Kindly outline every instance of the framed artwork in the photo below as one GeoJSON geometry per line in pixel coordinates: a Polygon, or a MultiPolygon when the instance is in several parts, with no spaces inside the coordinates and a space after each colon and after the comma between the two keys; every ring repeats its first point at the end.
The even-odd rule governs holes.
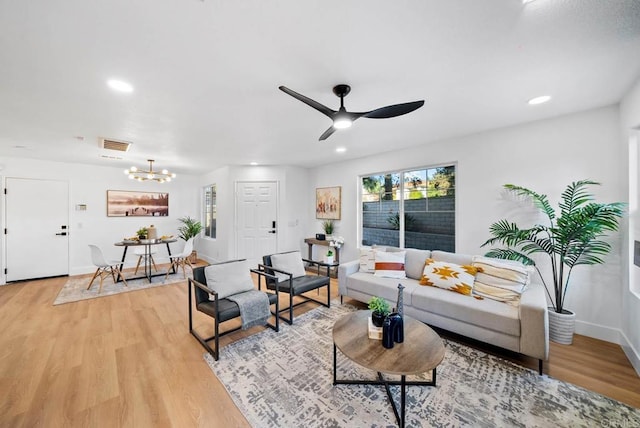
{"type": "Polygon", "coordinates": [[[341,216],[341,189],[340,185],[335,187],[316,188],[316,219],[324,219],[339,220],[341,216]]]}
{"type": "Polygon", "coordinates": [[[107,217],[114,217],[143,216],[168,216],[169,198],[169,193],[151,192],[125,191],[117,190],[107,190],[107,217]]]}

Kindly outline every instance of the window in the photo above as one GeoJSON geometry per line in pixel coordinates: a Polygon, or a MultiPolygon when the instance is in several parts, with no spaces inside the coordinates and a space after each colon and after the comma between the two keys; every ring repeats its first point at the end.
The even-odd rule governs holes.
{"type": "Polygon", "coordinates": [[[216,185],[212,184],[204,188],[204,216],[203,214],[204,222],[204,226],[205,236],[212,238],[216,238],[216,231],[217,205],[216,185]]]}
{"type": "Polygon", "coordinates": [[[399,247],[450,251],[455,252],[455,165],[429,167],[361,177],[362,224],[361,235],[361,245],[386,245],[399,247]]]}

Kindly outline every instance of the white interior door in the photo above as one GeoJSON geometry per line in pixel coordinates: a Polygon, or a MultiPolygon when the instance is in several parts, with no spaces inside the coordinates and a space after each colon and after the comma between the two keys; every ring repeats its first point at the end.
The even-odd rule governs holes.
{"type": "Polygon", "coordinates": [[[68,183],[63,181],[14,178],[6,178],[6,185],[6,281],[14,281],[52,276],[69,275],[69,239],[68,235],[69,201],[68,183]]]}
{"type": "Polygon", "coordinates": [[[277,252],[277,236],[278,232],[277,215],[277,182],[237,182],[236,187],[236,240],[237,258],[248,258],[252,264],[262,263],[262,256],[277,252]]]}

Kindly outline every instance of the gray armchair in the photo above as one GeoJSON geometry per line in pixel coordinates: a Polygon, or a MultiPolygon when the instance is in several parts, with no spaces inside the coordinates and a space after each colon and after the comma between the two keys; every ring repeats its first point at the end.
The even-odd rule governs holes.
{"type": "MultiPolygon", "coordinates": [[[[224,297],[207,286],[207,278],[205,274],[205,267],[193,268],[193,279],[189,278],[188,284],[189,292],[189,331],[213,357],[217,361],[219,357],[219,338],[242,328],[242,326],[220,332],[220,324],[227,321],[240,317],[240,308],[238,304],[228,298],[233,296],[224,297]],[[205,314],[214,319],[214,332],[213,336],[206,338],[199,335],[193,327],[193,303],[195,299],[195,309],[200,312],[205,314]],[[214,341],[213,349],[208,342],[214,341]],[[192,290],[194,294],[194,298],[192,298],[192,290]]],[[[275,311],[271,311],[271,315],[274,315],[275,320],[274,324],[267,322],[267,326],[279,332],[279,317],[278,290],[277,285],[273,293],[266,292],[269,301],[269,305],[275,305],[275,311]]],[[[259,278],[264,277],[272,280],[276,277],[262,271],[251,269],[251,272],[258,274],[259,278]]],[[[217,265],[222,265],[245,261],[243,260],[235,260],[216,264],[217,265]]]]}
{"type": "MultiPolygon", "coordinates": [[[[293,308],[309,302],[315,302],[330,308],[331,295],[330,290],[330,268],[335,266],[326,263],[302,258],[299,251],[293,251],[263,256],[263,264],[260,264],[258,270],[269,275],[264,275],[267,290],[274,290],[278,293],[287,293],[289,297],[289,304],[287,308],[279,309],[279,313],[289,311],[288,319],[280,314],[280,318],[289,324],[293,324],[293,308]],[[303,294],[309,291],[318,290],[323,287],[327,287],[327,299],[326,303],[303,294]],[[317,267],[317,273],[313,275],[307,274],[303,263],[317,267]],[[302,297],[302,301],[294,304],[293,300],[294,296],[302,297]],[[321,268],[326,268],[326,274],[321,273],[321,268]]],[[[261,277],[259,277],[258,288],[261,289],[261,277]]]]}

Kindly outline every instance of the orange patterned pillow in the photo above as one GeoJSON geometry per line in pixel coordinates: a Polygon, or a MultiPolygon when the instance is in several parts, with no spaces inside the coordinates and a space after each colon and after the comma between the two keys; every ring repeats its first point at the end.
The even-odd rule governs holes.
{"type": "Polygon", "coordinates": [[[430,258],[425,260],[423,274],[420,280],[421,285],[433,286],[452,291],[465,295],[471,295],[476,273],[482,271],[473,266],[467,265],[459,265],[454,263],[437,261],[430,258]]]}

